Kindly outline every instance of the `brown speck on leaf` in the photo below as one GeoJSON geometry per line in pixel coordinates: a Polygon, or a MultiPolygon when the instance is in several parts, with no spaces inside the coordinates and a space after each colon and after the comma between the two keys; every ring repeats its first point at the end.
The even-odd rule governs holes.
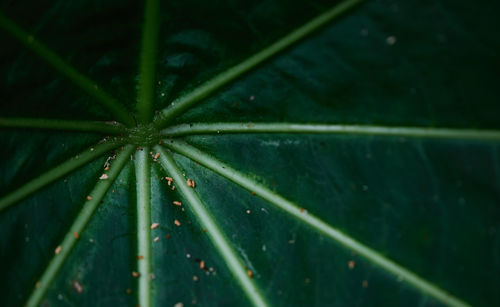
{"type": "Polygon", "coordinates": [[[171,190],[174,191],[175,190],[175,186],[172,186],[171,190]]]}
{"type": "Polygon", "coordinates": [[[198,162],[196,161],[193,162],[197,165],[198,165],[198,162]]]}
{"type": "Polygon", "coordinates": [[[165,179],[169,182],[173,182],[174,181],[173,178],[169,177],[165,177],[165,179]]]}
{"type": "Polygon", "coordinates": [[[83,293],[83,288],[81,284],[77,281],[74,281],[73,283],[73,287],[76,292],[80,294],[83,293]]]}
{"type": "Polygon", "coordinates": [[[42,285],[43,284],[39,281],[37,282],[36,282],[35,286],[36,288],[40,288],[42,285]]]}
{"type": "Polygon", "coordinates": [[[133,291],[129,288],[127,288],[125,292],[127,292],[125,293],[130,295],[132,292],[133,291]]]}
{"type": "Polygon", "coordinates": [[[104,180],[108,179],[108,175],[106,174],[102,174],[99,178],[100,180],[104,180]]]}
{"type": "Polygon", "coordinates": [[[103,169],[106,171],[108,171],[110,168],[110,166],[108,165],[103,169]]]}
{"type": "Polygon", "coordinates": [[[205,264],[204,260],[201,260],[200,263],[200,269],[205,269],[205,264]]]}
{"type": "Polygon", "coordinates": [[[363,288],[367,288],[368,286],[368,281],[367,280],[363,280],[362,282],[362,286],[363,288]]]}
{"type": "Polygon", "coordinates": [[[153,223],[152,222],[151,227],[152,230],[157,228],[159,225],[159,223],[153,223]]]}
{"type": "Polygon", "coordinates": [[[181,226],[181,223],[176,219],[175,221],[174,219],[174,224],[177,226],[181,226]]]}
{"type": "Polygon", "coordinates": [[[78,232],[74,231],[73,234],[73,235],[75,239],[79,239],[79,235],[78,232]]]}
{"type": "Polygon", "coordinates": [[[170,233],[169,235],[168,233],[166,236],[167,239],[170,239],[171,237],[170,233]]]}
{"type": "Polygon", "coordinates": [[[182,203],[178,201],[173,201],[173,204],[177,206],[182,206],[182,203]]]}
{"type": "Polygon", "coordinates": [[[251,278],[253,278],[253,272],[251,270],[247,270],[247,275],[251,278]]]}
{"type": "Polygon", "coordinates": [[[207,231],[206,228],[201,229],[204,231],[202,232],[206,232],[207,231]]]}
{"type": "Polygon", "coordinates": [[[304,213],[302,212],[306,211],[302,208],[300,208],[300,212],[304,213]]]}
{"type": "Polygon", "coordinates": [[[159,237],[155,237],[153,240],[154,242],[158,242],[159,241],[159,237]]]}
{"type": "Polygon", "coordinates": [[[354,269],[355,265],[355,261],[351,260],[348,262],[348,265],[349,269],[352,269],[350,270],[354,269]]]}
{"type": "Polygon", "coordinates": [[[193,277],[193,281],[197,282],[199,280],[198,276],[194,275],[193,277]]]}
{"type": "Polygon", "coordinates": [[[256,194],[256,193],[252,191],[251,194],[253,196],[257,195],[256,194]]]}
{"type": "Polygon", "coordinates": [[[144,256],[140,255],[137,255],[137,260],[141,260],[144,259],[144,256]]]}
{"type": "Polygon", "coordinates": [[[56,255],[60,254],[61,250],[62,252],[62,248],[60,245],[56,247],[55,251],[54,251],[56,255]]]}
{"type": "Polygon", "coordinates": [[[138,278],[140,275],[140,273],[135,271],[132,271],[132,275],[134,278],[138,278]]]}
{"type": "Polygon", "coordinates": [[[213,267],[209,267],[209,271],[212,272],[214,271],[214,268],[213,267]]]}
{"type": "Polygon", "coordinates": [[[89,194],[86,198],[87,201],[90,201],[92,198],[89,194]]]}
{"type": "Polygon", "coordinates": [[[154,159],[158,159],[160,155],[160,153],[156,153],[154,157],[154,159]]]}

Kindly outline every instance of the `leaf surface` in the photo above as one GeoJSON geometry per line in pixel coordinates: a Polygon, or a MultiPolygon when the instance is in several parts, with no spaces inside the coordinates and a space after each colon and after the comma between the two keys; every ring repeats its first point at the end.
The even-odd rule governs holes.
{"type": "Polygon", "coordinates": [[[33,294],[41,294],[41,306],[143,306],[186,305],[219,306],[418,306],[455,305],[494,306],[500,304],[499,222],[500,218],[500,181],[498,80],[500,40],[496,34],[498,3],[477,4],[464,1],[369,1],[358,6],[358,1],[191,1],[161,1],[159,11],[134,1],[16,1],[1,4],[0,97],[0,204],[11,191],[24,191],[22,186],[83,152],[118,138],[123,142],[54,181],[47,182],[0,212],[0,269],[3,273],[0,306],[23,306],[33,294]],[[124,143],[137,147],[105,195],[44,294],[37,284],[52,260],[62,255],[56,251],[88,200],[124,143]],[[237,76],[220,86],[163,122],[160,113],[234,67],[320,16],[336,7],[346,6],[345,12],[237,76]],[[231,131],[214,128],[220,123],[233,123],[251,130],[255,123],[372,126],[394,128],[456,129],[454,136],[419,134],[378,135],[370,128],[360,134],[288,131],[231,131]],[[292,204],[295,215],[267,198],[261,189],[250,190],[234,177],[223,177],[204,163],[202,154],[187,155],[168,143],[169,131],[182,124],[186,133],[174,136],[176,142],[197,148],[237,172],[254,187],[260,187],[292,204]],[[346,243],[319,230],[308,218],[313,216],[358,245],[346,243]],[[29,43],[40,43],[61,60],[54,64],[29,43]],[[23,30],[25,42],[12,36],[7,20],[23,30]],[[396,270],[380,264],[376,258],[396,264],[396,270]],[[103,95],[109,95],[114,103],[102,103],[103,95]],[[154,148],[163,139],[161,156],[154,148]],[[79,76],[97,86],[88,88],[79,76]],[[164,127],[164,136],[151,122],[164,127]],[[196,187],[183,187],[190,179],[196,187]],[[49,120],[30,122],[22,118],[49,120]],[[204,123],[214,125],[205,132],[204,123]]]}

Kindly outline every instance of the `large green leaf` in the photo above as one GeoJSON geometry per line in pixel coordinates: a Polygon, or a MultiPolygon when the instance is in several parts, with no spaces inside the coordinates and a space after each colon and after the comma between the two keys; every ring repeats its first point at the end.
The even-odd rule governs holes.
{"type": "Polygon", "coordinates": [[[1,4],[0,127],[0,269],[2,273],[1,306],[110,306],[219,305],[236,306],[371,306],[500,305],[500,206],[499,105],[496,91],[500,80],[498,2],[440,1],[263,1],[85,1],[8,1],[1,4]],[[187,186],[188,178],[197,185],[187,186]]]}

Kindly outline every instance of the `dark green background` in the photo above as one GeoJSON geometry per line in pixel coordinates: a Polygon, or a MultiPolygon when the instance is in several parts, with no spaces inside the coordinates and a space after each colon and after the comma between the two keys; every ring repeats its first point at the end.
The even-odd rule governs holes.
{"type": "MultiPolygon", "coordinates": [[[[500,167],[499,144],[492,142],[411,139],[398,137],[281,135],[195,136],[187,140],[251,176],[338,228],[456,296],[476,306],[500,306],[500,167]]],[[[223,89],[174,121],[178,123],[226,121],[341,123],[500,129],[500,103],[497,92],[500,78],[499,1],[387,1],[371,1],[223,89]],[[395,35],[396,43],[390,46],[385,39],[395,35]]],[[[278,306],[435,306],[440,304],[312,230],[244,190],[184,158],[175,156],[187,174],[199,184],[196,189],[248,267],[254,271],[255,280],[271,304],[278,306]],[[350,259],[357,263],[352,271],[346,266],[350,259]]],[[[171,100],[271,43],[336,3],[329,1],[163,1],[157,70],[156,109],[164,108],[171,100]]],[[[134,111],[143,14],[142,3],[133,1],[2,1],[2,11],[134,111]]],[[[135,268],[135,182],[133,165],[129,163],[103,202],[46,296],[46,306],[136,306],[135,281],[129,273],[135,268]],[[71,285],[77,279],[85,290],[79,295],[71,285]]],[[[98,177],[104,160],[98,160],[44,189],[0,215],[0,306],[22,306],[98,177]]],[[[156,180],[164,171],[153,167],[153,221],[160,221],[160,242],[153,244],[155,281],[153,294],[157,306],[171,306],[176,303],[225,306],[248,304],[219,255],[190,215],[166,204],[181,198],[156,180]],[[195,258],[202,259],[216,270],[216,275],[201,272],[195,258]],[[174,227],[172,220],[179,219],[183,227],[174,227]],[[200,276],[194,284],[192,275],[200,276]]],[[[113,120],[112,116],[90,98],[6,34],[0,31],[0,117],[13,116],[113,120]]],[[[99,135],[63,132],[0,129],[0,196],[99,140],[99,135]]]]}

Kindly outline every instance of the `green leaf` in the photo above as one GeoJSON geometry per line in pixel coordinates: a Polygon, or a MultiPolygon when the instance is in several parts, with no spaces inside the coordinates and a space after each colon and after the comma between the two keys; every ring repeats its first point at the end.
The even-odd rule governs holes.
{"type": "Polygon", "coordinates": [[[499,306],[500,194],[500,131],[498,95],[500,40],[497,34],[499,4],[458,1],[296,1],[274,0],[244,1],[68,1],[13,1],[0,5],[0,77],[0,261],[3,276],[0,297],[1,306],[171,306],[190,305],[213,306],[499,306]]]}

